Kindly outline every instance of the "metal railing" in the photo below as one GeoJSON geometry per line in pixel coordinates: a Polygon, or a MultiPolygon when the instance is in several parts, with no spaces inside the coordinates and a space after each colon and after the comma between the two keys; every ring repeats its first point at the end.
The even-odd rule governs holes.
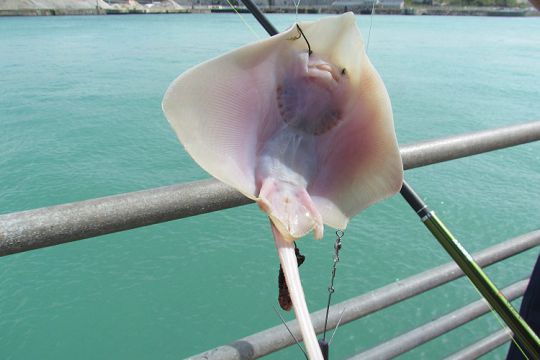
{"type": "MultiPolygon", "coordinates": [[[[233,189],[215,180],[204,180],[189,183],[169,186],[32,210],[0,215],[0,256],[31,250],[196,215],[247,204],[251,201],[233,189]]],[[[403,146],[400,148],[405,170],[410,169],[540,140],[540,121],[527,123],[433,140],[403,146]]],[[[461,277],[463,273],[455,263],[449,263],[332,306],[328,322],[328,329],[334,328],[343,309],[347,309],[343,316],[342,323],[350,322],[461,277]]],[[[458,322],[454,313],[398,337],[358,355],[357,358],[389,358],[421,344],[424,338],[432,338],[481,314],[486,308],[485,301],[481,300],[462,309],[457,313],[463,320],[458,322]]],[[[293,340],[285,328],[279,325],[193,357],[193,359],[250,359],[266,355],[293,344],[293,340]]],[[[540,244],[540,229],[509,240],[479,252],[473,256],[480,266],[487,266],[532,248],[540,244]]],[[[477,343],[452,355],[451,359],[468,359],[485,353],[507,341],[510,335],[506,330],[489,336],[477,343]]],[[[323,329],[325,309],[311,314],[316,332],[320,333],[323,329]]],[[[527,284],[523,281],[508,289],[510,298],[519,297],[527,284]]],[[[295,321],[286,323],[295,336],[301,335],[295,321]]]]}
{"type": "MultiPolygon", "coordinates": [[[[362,352],[350,358],[352,360],[378,360],[391,359],[408,351],[473,320],[482,315],[490,311],[489,304],[483,299],[481,299],[430,322],[416,328],[410,331],[364,352],[362,352]]],[[[502,290],[503,295],[510,301],[515,299],[523,295],[529,280],[522,280],[502,290]]]]}
{"type": "MultiPolygon", "coordinates": [[[[216,180],[204,180],[189,183],[162,187],[153,189],[26,211],[0,215],[0,256],[6,255],[135,228],[215,211],[247,204],[251,201],[235,190],[216,180]]],[[[526,123],[406,145],[400,148],[405,170],[491,151],[534,141],[540,140],[540,121],[526,123]]]]}
{"type": "Polygon", "coordinates": [[[482,339],[474,344],[463,349],[453,354],[444,360],[473,360],[479,358],[479,357],[488,353],[494,349],[502,345],[510,340],[512,336],[512,332],[507,329],[503,329],[492,334],[482,339]]]}
{"type": "MultiPolygon", "coordinates": [[[[330,307],[328,323],[328,328],[333,329],[337,325],[341,313],[346,309],[341,320],[342,325],[376,312],[459,278],[463,277],[463,273],[455,263],[451,262],[396,282],[351,299],[341,302],[330,307]]],[[[236,360],[257,358],[279,350],[294,344],[294,340],[282,324],[238,340],[231,343],[208,351],[190,358],[196,360],[211,359],[236,360]]],[[[540,229],[533,232],[511,239],[476,253],[473,257],[481,267],[485,267],[540,245],[540,229]]],[[[312,321],[316,332],[320,333],[323,331],[326,309],[322,309],[311,314],[312,321]]],[[[300,331],[297,323],[295,319],[287,323],[287,325],[296,338],[300,337],[300,331]]]]}

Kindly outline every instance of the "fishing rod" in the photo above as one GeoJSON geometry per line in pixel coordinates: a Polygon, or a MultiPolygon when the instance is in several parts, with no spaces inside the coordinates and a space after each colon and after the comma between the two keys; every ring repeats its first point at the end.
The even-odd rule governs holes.
{"type": "Polygon", "coordinates": [[[503,320],[513,332],[515,336],[532,357],[532,359],[540,359],[540,339],[522,318],[511,304],[502,294],[472,257],[453,235],[445,225],[438,217],[418,195],[408,183],[404,180],[400,193],[409,205],[416,213],[427,228],[457,264],[493,309],[503,320]]]}
{"type": "MultiPolygon", "coordinates": [[[[435,238],[461,269],[492,308],[503,320],[512,331],[519,342],[534,359],[540,359],[540,339],[522,318],[511,304],[501,293],[481,268],[451,233],[441,220],[428,207],[408,183],[404,180],[400,193],[435,238]]],[[[278,34],[277,30],[260,10],[252,0],[240,0],[263,27],[270,36],[278,34]]]]}
{"type": "Polygon", "coordinates": [[[251,0],[241,0],[242,2],[250,12],[257,20],[260,24],[267,32],[271,36],[278,34],[278,31],[268,19],[261,11],[257,5],[251,0]]]}

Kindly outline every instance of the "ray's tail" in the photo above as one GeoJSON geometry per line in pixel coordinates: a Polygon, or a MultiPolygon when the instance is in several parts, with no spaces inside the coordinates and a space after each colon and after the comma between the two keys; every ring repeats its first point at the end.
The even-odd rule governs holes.
{"type": "Polygon", "coordinates": [[[303,290],[300,279],[295,251],[293,242],[286,241],[274,225],[272,223],[272,230],[281,264],[289,291],[296,317],[300,327],[304,343],[310,360],[324,360],[319,346],[306,303],[303,290]]]}

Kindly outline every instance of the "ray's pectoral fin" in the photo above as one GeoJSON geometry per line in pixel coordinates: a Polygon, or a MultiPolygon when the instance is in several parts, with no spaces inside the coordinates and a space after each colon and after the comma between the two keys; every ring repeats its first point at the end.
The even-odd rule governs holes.
{"type": "Polygon", "coordinates": [[[366,56],[354,14],[349,13],[301,24],[273,37],[243,47],[188,70],[173,82],[164,96],[163,110],[186,150],[200,166],[215,177],[256,201],[271,220],[273,233],[292,303],[311,360],[323,358],[312,326],[299,277],[294,241],[314,230],[315,239],[323,236],[323,223],[343,230],[351,217],[370,205],[399,191],[403,176],[402,163],[394,130],[390,99],[381,79],[366,56]]]}
{"type": "Polygon", "coordinates": [[[267,178],[263,181],[257,202],[262,211],[268,214],[274,226],[276,226],[281,234],[286,234],[285,239],[290,242],[307,234],[313,230],[316,239],[321,239],[323,236],[323,220],[320,214],[306,189],[299,185],[277,180],[273,178],[267,178]]]}

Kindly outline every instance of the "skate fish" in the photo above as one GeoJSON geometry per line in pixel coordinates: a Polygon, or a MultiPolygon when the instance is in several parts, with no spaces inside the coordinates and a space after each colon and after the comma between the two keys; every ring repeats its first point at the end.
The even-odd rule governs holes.
{"type": "Polygon", "coordinates": [[[310,359],[322,359],[301,286],[293,242],[313,231],[316,239],[323,238],[323,224],[344,230],[350,218],[368,206],[397,192],[401,187],[403,175],[402,163],[396,139],[389,97],[382,81],[366,55],[363,42],[352,12],[315,21],[301,22],[275,36],[247,45],[201,64],[180,75],[167,89],[163,102],[164,113],[188,153],[208,173],[254,200],[270,219],[272,231],[295,312],[310,359]]]}

